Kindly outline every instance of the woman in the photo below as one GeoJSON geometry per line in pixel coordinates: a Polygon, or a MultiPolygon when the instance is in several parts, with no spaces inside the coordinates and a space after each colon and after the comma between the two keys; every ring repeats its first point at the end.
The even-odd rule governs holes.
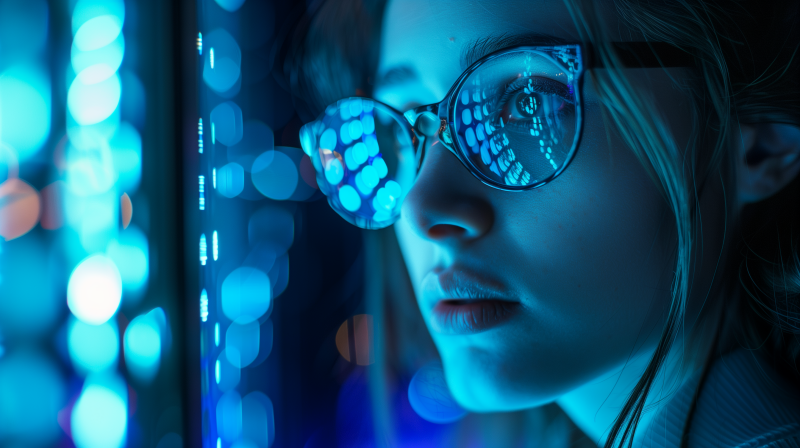
{"type": "MultiPolygon", "coordinates": [[[[591,439],[604,446],[800,446],[800,263],[798,259],[800,220],[800,100],[796,4],[744,2],[524,1],[393,0],[385,4],[325,10],[328,19],[316,19],[297,59],[294,86],[318,112],[338,98],[368,94],[379,102],[338,102],[300,136],[317,169],[320,186],[343,217],[365,228],[393,227],[421,313],[441,359],[448,387],[460,406],[475,412],[514,411],[556,402],[591,439]],[[369,149],[365,164],[386,158],[390,175],[370,186],[346,131],[325,140],[325,128],[373,113],[380,154],[369,149]],[[320,48],[320,38],[333,20],[358,22],[351,37],[320,48]],[[375,26],[360,22],[382,16],[379,52],[359,51],[375,26]],[[394,144],[380,134],[380,122],[393,127],[394,144]],[[411,174],[400,168],[410,157],[417,164],[411,174]]],[[[370,143],[360,123],[352,141],[370,143]]]]}

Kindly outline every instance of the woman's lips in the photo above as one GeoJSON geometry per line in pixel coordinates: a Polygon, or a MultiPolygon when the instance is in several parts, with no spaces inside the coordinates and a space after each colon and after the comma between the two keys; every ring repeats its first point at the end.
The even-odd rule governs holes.
{"type": "Polygon", "coordinates": [[[496,299],[451,299],[447,300],[440,300],[433,309],[431,320],[433,328],[439,332],[447,334],[469,334],[482,332],[506,322],[510,318],[519,311],[521,303],[496,299]]]}

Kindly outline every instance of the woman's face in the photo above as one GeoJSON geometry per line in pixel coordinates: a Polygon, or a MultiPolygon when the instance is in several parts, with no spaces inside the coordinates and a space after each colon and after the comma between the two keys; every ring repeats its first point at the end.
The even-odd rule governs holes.
{"type": "MultiPolygon", "coordinates": [[[[605,122],[588,71],[583,90],[585,118],[582,141],[575,159],[562,175],[542,188],[518,193],[500,191],[481,184],[450,152],[434,147],[428,152],[416,183],[404,202],[401,219],[395,227],[421,310],[441,356],[449,387],[461,405],[475,411],[514,410],[549,402],[579,386],[618,370],[634,352],[650,351],[660,332],[664,314],[669,305],[675,241],[672,213],[640,162],[605,122]],[[452,299],[482,297],[502,298],[501,308],[478,308],[479,325],[442,325],[441,305],[463,306],[452,299]]],[[[440,101],[465,68],[461,55],[479,40],[500,36],[544,34],[571,42],[579,41],[573,22],[561,1],[461,0],[393,0],[386,7],[376,97],[400,110],[440,101]]],[[[658,109],[676,132],[679,145],[686,142],[692,126],[688,98],[678,91],[661,69],[628,70],[631,81],[651,90],[658,109]]]]}

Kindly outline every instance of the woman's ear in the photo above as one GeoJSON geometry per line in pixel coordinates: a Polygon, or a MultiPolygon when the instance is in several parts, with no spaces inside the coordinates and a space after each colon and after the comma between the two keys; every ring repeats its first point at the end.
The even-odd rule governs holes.
{"type": "Polygon", "coordinates": [[[791,125],[771,123],[750,125],[741,125],[741,138],[737,158],[738,180],[738,196],[741,204],[757,202],[774,195],[791,182],[797,175],[800,170],[800,128],[791,125]]]}

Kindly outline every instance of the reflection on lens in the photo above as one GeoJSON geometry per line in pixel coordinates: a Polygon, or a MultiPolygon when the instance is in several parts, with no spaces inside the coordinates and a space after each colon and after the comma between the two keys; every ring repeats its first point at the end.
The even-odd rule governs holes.
{"type": "Polygon", "coordinates": [[[362,228],[382,228],[392,224],[397,219],[404,196],[412,186],[416,173],[415,158],[410,129],[402,116],[387,106],[363,98],[348,98],[328,107],[318,120],[305,126],[301,131],[303,146],[317,172],[317,181],[322,192],[326,194],[332,207],[348,221],[362,228]]]}
{"type": "Polygon", "coordinates": [[[486,181],[512,188],[540,186],[558,175],[573,156],[579,134],[580,114],[578,90],[575,85],[580,74],[578,46],[561,46],[535,50],[523,49],[490,59],[476,69],[462,82],[451,118],[457,135],[461,152],[486,181]]]}

